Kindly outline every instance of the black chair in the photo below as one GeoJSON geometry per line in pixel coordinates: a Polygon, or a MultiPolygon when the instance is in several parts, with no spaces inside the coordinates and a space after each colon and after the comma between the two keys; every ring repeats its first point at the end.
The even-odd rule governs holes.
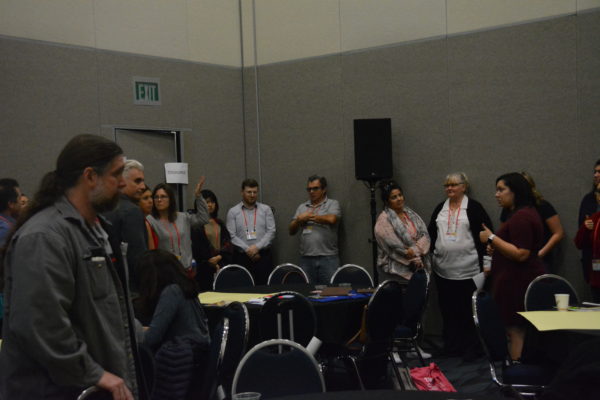
{"type": "Polygon", "coordinates": [[[379,285],[365,307],[364,317],[361,329],[347,345],[345,352],[339,355],[349,363],[354,371],[361,390],[378,388],[383,381],[388,377],[388,363],[391,355],[393,334],[400,315],[397,309],[402,309],[402,287],[397,281],[389,280],[379,285]]]}
{"type": "Polygon", "coordinates": [[[330,283],[332,285],[336,285],[342,283],[350,283],[354,287],[374,287],[374,283],[370,275],[367,270],[360,266],[353,264],[345,264],[337,269],[331,278],[330,283]]]}
{"type": "Polygon", "coordinates": [[[571,284],[564,278],[560,276],[552,274],[545,274],[535,278],[529,285],[525,294],[525,310],[530,311],[553,310],[556,305],[554,294],[562,293],[569,294],[569,304],[579,306],[579,299],[575,290],[571,284]]]}
{"type": "Polygon", "coordinates": [[[215,277],[213,284],[213,290],[218,291],[218,290],[227,289],[238,287],[250,287],[255,285],[251,274],[245,267],[235,264],[231,264],[221,268],[215,277]]]}
{"type": "Polygon", "coordinates": [[[151,397],[154,389],[156,372],[156,368],[153,351],[142,343],[138,344],[138,352],[142,371],[143,375],[143,381],[146,386],[146,393],[151,397]]]}
{"type": "Polygon", "coordinates": [[[396,328],[394,334],[394,350],[404,362],[404,356],[409,352],[415,352],[417,355],[422,366],[426,366],[416,340],[421,332],[421,322],[427,303],[430,278],[428,272],[424,269],[420,269],[414,272],[406,287],[403,299],[403,314],[399,324],[396,328]]]}
{"type": "Polygon", "coordinates": [[[282,339],[275,339],[260,343],[250,350],[242,359],[236,371],[232,387],[232,394],[244,392],[261,392],[261,399],[265,399],[289,395],[298,395],[312,393],[325,392],[324,380],[317,363],[313,356],[309,354],[305,348],[294,342],[282,339]]]}
{"type": "Polygon", "coordinates": [[[270,285],[295,284],[309,283],[309,279],[307,275],[304,270],[298,266],[294,264],[289,263],[285,263],[277,266],[271,273],[268,278],[267,284],[270,285]]]}
{"type": "Polygon", "coordinates": [[[288,339],[298,343],[305,348],[316,334],[317,328],[316,316],[312,303],[305,297],[299,293],[290,291],[284,291],[274,295],[265,302],[261,309],[259,317],[260,332],[262,340],[277,339],[288,339]]]}
{"type": "Polygon", "coordinates": [[[111,393],[96,386],[91,386],[82,391],[82,392],[77,398],[77,400],[112,400],[112,395],[111,393]]]}
{"type": "Polygon", "coordinates": [[[225,316],[215,327],[211,336],[211,342],[209,352],[208,360],[206,364],[200,399],[212,400],[217,398],[217,389],[219,385],[219,379],[221,375],[222,367],[225,356],[225,352],[227,347],[229,332],[229,319],[225,316]]]}
{"type": "Polygon", "coordinates": [[[472,298],[472,304],[473,318],[485,353],[488,359],[492,381],[505,390],[515,391],[524,396],[536,396],[545,388],[552,379],[554,374],[553,368],[542,365],[515,363],[511,361],[509,356],[505,328],[498,309],[490,294],[484,291],[474,291],[472,298]],[[501,364],[502,372],[502,379],[497,373],[497,364],[501,364]]]}
{"type": "Polygon", "coordinates": [[[231,398],[231,387],[236,369],[241,359],[245,353],[248,339],[249,329],[249,314],[245,304],[238,302],[231,302],[225,309],[223,315],[228,322],[228,334],[220,369],[217,378],[217,394],[219,399],[227,398],[231,398]]]}

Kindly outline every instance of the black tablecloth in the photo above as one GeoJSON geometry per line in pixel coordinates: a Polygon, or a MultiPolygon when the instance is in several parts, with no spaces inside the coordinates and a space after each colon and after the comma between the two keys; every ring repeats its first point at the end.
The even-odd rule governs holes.
{"type": "Polygon", "coordinates": [[[477,400],[488,400],[496,399],[496,397],[455,393],[441,392],[407,391],[403,392],[392,390],[374,390],[372,391],[342,391],[322,393],[307,394],[274,398],[271,400],[430,400],[470,399],[477,400]]]}
{"type": "MultiPolygon", "coordinates": [[[[349,339],[359,330],[363,307],[368,302],[368,298],[354,299],[350,299],[322,303],[318,302],[312,302],[315,311],[317,322],[317,337],[325,343],[331,343],[340,344],[344,343],[349,339]]],[[[272,293],[284,291],[294,291],[307,296],[314,290],[314,285],[301,284],[283,285],[260,286],[230,289],[226,291],[233,293],[272,293]]],[[[250,334],[248,346],[253,346],[261,341],[260,333],[257,327],[261,305],[246,304],[250,315],[250,334]]],[[[211,328],[215,326],[221,317],[223,308],[204,305],[211,328]]]]}

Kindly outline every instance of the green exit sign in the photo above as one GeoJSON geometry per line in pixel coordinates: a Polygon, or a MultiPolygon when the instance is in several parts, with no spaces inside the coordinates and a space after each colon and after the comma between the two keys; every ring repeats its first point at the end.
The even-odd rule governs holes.
{"type": "Polygon", "coordinates": [[[134,100],[134,104],[139,105],[161,105],[160,86],[160,78],[133,77],[134,100]]]}

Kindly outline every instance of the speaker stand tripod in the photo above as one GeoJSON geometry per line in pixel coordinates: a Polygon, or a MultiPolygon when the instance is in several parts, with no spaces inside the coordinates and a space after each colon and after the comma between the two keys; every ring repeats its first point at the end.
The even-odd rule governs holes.
{"type": "Polygon", "coordinates": [[[379,285],[379,279],[377,267],[377,244],[374,230],[376,222],[376,202],[375,193],[377,185],[377,181],[375,180],[364,181],[367,184],[370,191],[370,203],[371,225],[371,237],[370,241],[372,249],[372,255],[373,275],[375,286],[379,285]]]}

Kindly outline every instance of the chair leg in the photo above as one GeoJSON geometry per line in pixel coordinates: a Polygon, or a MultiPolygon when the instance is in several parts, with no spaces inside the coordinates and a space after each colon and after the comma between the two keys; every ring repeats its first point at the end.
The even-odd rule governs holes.
{"type": "Polygon", "coordinates": [[[402,362],[400,356],[396,353],[392,351],[391,351],[388,356],[397,381],[402,391],[406,390],[399,368],[399,364],[396,360],[395,356],[397,356],[400,360],[400,362],[402,362]]]}
{"type": "Polygon", "coordinates": [[[348,356],[348,358],[351,362],[354,368],[355,373],[358,381],[359,383],[360,389],[361,391],[365,391],[365,389],[359,370],[356,359],[356,357],[352,356],[348,356]]]}
{"type": "Polygon", "coordinates": [[[420,348],[419,348],[415,339],[411,339],[411,343],[413,348],[417,355],[420,361],[422,367],[426,365],[424,360],[421,354],[420,348]]]}

